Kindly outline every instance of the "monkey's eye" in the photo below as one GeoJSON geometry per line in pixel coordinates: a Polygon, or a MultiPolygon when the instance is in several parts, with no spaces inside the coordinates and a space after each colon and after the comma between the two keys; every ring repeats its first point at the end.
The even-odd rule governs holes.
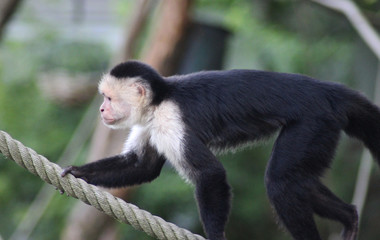
{"type": "Polygon", "coordinates": [[[111,101],[111,97],[107,97],[108,100],[111,101]]]}

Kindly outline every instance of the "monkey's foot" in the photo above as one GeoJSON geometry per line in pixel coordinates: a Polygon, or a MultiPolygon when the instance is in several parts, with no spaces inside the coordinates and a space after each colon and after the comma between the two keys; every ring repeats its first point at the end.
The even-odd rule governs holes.
{"type": "Polygon", "coordinates": [[[356,218],[354,222],[352,227],[348,229],[344,229],[343,233],[342,234],[342,239],[345,240],[356,240],[358,231],[358,220],[356,215],[356,218]]]}

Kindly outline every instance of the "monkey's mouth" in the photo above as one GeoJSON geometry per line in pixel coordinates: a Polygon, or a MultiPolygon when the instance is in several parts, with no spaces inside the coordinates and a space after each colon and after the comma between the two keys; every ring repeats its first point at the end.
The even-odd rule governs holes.
{"type": "Polygon", "coordinates": [[[113,124],[117,121],[115,119],[109,118],[102,118],[103,122],[107,124],[113,124]]]}

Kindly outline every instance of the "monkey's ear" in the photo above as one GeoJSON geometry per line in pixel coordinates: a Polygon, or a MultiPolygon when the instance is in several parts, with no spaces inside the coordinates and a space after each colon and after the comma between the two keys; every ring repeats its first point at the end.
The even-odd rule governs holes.
{"type": "Polygon", "coordinates": [[[145,96],[146,92],[146,90],[144,86],[140,84],[136,84],[136,89],[137,87],[138,92],[141,96],[145,96]]]}

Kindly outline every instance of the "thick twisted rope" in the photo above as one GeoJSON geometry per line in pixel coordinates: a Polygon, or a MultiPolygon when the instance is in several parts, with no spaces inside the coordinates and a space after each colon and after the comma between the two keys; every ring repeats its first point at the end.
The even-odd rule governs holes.
{"type": "Polygon", "coordinates": [[[85,182],[70,175],[63,178],[61,176],[62,169],[58,165],[51,162],[43,156],[38,154],[33,150],[24,146],[23,144],[16,140],[12,139],[10,135],[0,130],[0,152],[9,159],[14,161],[19,165],[25,168],[32,173],[38,176],[46,182],[54,186],[61,191],[72,197],[76,198],[94,207],[112,217],[120,221],[128,224],[138,230],[142,231],[155,238],[165,240],[205,240],[202,236],[197,235],[166,221],[159,217],[155,216],[150,213],[111,195],[111,194],[85,182]]]}

